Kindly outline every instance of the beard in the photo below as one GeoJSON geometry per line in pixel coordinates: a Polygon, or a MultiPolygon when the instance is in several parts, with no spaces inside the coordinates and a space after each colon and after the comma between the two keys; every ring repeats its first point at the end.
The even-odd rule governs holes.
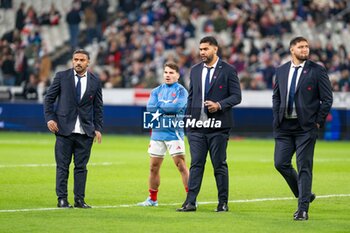
{"type": "Polygon", "coordinates": [[[214,58],[214,55],[209,55],[207,56],[203,56],[201,57],[202,61],[206,64],[208,64],[212,62],[214,58]]]}
{"type": "Polygon", "coordinates": [[[78,65],[74,66],[74,68],[76,71],[80,71],[84,69],[83,68],[81,65],[78,65]]]}
{"type": "Polygon", "coordinates": [[[295,56],[298,60],[303,61],[307,60],[309,58],[309,54],[305,55],[295,55],[295,56]]]}

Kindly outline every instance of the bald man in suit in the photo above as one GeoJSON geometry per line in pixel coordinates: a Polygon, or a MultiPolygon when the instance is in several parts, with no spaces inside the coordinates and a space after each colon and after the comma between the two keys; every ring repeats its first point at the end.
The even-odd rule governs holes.
{"type": "Polygon", "coordinates": [[[298,198],[298,208],[293,217],[296,220],[308,220],[309,203],[315,199],[315,194],[311,192],[312,188],[312,174],[314,151],[317,136],[320,128],[323,127],[325,120],[331,108],[333,100],[331,84],[325,68],[309,59],[309,42],[303,37],[295,37],[290,42],[291,61],[284,64],[276,69],[276,76],[275,85],[273,93],[273,125],[275,141],[274,163],[277,170],[279,171],[286,181],[294,195],[298,198]],[[291,160],[295,152],[296,154],[297,171],[293,168],[291,160]]]}

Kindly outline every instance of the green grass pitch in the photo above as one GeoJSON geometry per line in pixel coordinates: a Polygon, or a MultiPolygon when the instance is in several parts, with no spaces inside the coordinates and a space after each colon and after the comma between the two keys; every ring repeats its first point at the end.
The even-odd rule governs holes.
{"type": "MultiPolygon", "coordinates": [[[[136,203],[144,200],[148,194],[148,179],[149,159],[147,152],[149,136],[104,135],[102,145],[94,144],[88,168],[86,202],[94,207],[88,210],[74,209],[56,209],[54,147],[55,137],[49,134],[0,132],[0,232],[157,232],[269,232],[337,232],[341,233],[350,231],[350,142],[332,142],[318,141],[316,145],[314,168],[313,190],[318,197],[311,205],[309,213],[309,221],[301,222],[293,221],[292,216],[297,206],[297,201],[292,195],[286,183],[273,166],[273,155],[274,141],[270,139],[231,139],[228,148],[228,160],[230,180],[229,213],[215,213],[217,193],[212,167],[208,156],[202,187],[198,197],[199,205],[196,213],[179,213],[175,211],[185,199],[185,193],[179,174],[170,157],[166,156],[161,169],[161,184],[158,195],[159,207],[136,207],[136,203]]],[[[73,204],[73,170],[71,165],[69,184],[69,201],[73,204]]],[[[186,157],[189,166],[190,158],[188,151],[186,157]]]]}

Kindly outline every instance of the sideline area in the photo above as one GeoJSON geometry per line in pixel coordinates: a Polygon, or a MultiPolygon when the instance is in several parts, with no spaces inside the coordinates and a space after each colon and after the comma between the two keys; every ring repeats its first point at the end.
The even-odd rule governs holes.
{"type": "MultiPolygon", "coordinates": [[[[237,203],[258,202],[277,201],[292,200],[296,198],[290,197],[277,197],[275,198],[259,198],[255,199],[237,200],[233,200],[227,201],[230,203],[237,203]]],[[[11,213],[16,212],[47,211],[58,210],[62,211],[67,209],[59,208],[35,208],[31,209],[22,209],[4,210],[0,210],[0,213],[11,213]]],[[[141,208],[136,204],[121,204],[123,205],[107,206],[91,206],[95,209],[101,209],[120,208],[125,208],[134,207],[141,208]]],[[[331,194],[327,195],[322,195],[315,197],[318,199],[325,199],[343,197],[350,197],[350,194],[331,194]]],[[[177,206],[183,204],[181,203],[169,203],[165,204],[159,204],[159,206],[177,206]]],[[[209,201],[207,202],[198,202],[199,205],[217,204],[217,201],[209,201]]]]}

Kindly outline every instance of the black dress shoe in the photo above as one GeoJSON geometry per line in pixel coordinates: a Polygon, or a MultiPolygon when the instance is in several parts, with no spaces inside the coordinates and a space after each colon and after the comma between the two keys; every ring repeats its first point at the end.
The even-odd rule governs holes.
{"type": "Polygon", "coordinates": [[[184,205],[180,208],[176,209],[177,212],[191,212],[196,211],[196,206],[189,203],[187,204],[182,204],[184,205]]]}
{"type": "Polygon", "coordinates": [[[313,193],[311,193],[310,199],[310,203],[311,203],[316,199],[316,195],[313,193]]]}
{"type": "MultiPolygon", "coordinates": [[[[315,193],[311,193],[310,200],[309,202],[312,203],[316,198],[316,197],[315,193]]],[[[298,211],[298,209],[294,214],[293,216],[295,217],[297,215],[298,211]]]]}
{"type": "Polygon", "coordinates": [[[68,199],[61,198],[63,199],[59,199],[58,202],[57,207],[62,208],[73,208],[72,205],[70,205],[68,201],[66,200],[68,199]]]}
{"type": "Polygon", "coordinates": [[[216,209],[215,208],[215,212],[227,212],[229,209],[227,203],[219,203],[216,209]]]}
{"type": "Polygon", "coordinates": [[[91,206],[89,206],[89,205],[85,203],[85,201],[81,199],[77,199],[76,201],[75,199],[74,207],[79,208],[91,208],[91,206]]]}
{"type": "Polygon", "coordinates": [[[308,220],[308,213],[305,211],[299,210],[294,216],[294,220],[302,221],[304,220],[308,220]]]}

